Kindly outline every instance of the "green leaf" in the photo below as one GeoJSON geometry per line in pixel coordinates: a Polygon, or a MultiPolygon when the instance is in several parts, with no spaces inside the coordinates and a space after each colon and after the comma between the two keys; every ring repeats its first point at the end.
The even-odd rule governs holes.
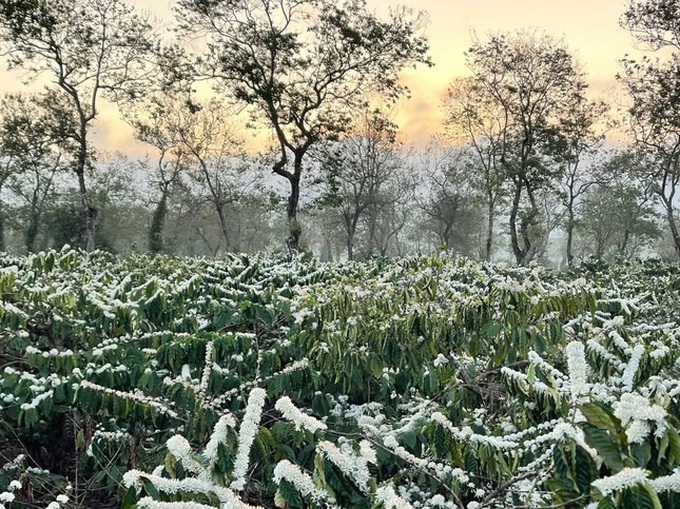
{"type": "Polygon", "coordinates": [[[113,397],[113,410],[114,416],[124,420],[128,416],[130,404],[129,405],[129,400],[123,397],[113,397]]]}
{"type": "Polygon", "coordinates": [[[136,505],[137,501],[136,490],[133,486],[126,491],[122,501],[121,509],[134,509],[136,505]]]}
{"type": "Polygon", "coordinates": [[[653,509],[663,509],[659,497],[655,490],[648,484],[644,484],[640,489],[644,490],[651,501],[653,505],[653,509]]]}
{"type": "Polygon", "coordinates": [[[439,457],[444,456],[447,452],[451,450],[449,438],[450,435],[441,425],[437,424],[433,427],[431,435],[432,445],[433,449],[439,457]]]}
{"type": "Polygon", "coordinates": [[[587,423],[581,423],[580,425],[584,432],[585,440],[587,444],[596,449],[603,459],[605,464],[615,473],[621,470],[624,466],[620,450],[606,431],[587,423]]]}
{"type": "Polygon", "coordinates": [[[330,404],[326,395],[324,394],[317,394],[312,400],[312,409],[315,415],[322,416],[327,416],[331,409],[330,404]]]}
{"type": "Polygon", "coordinates": [[[608,497],[600,500],[597,506],[597,509],[617,509],[617,507],[614,501],[613,501],[608,497]]]}
{"type": "Polygon", "coordinates": [[[637,466],[644,469],[648,464],[651,459],[652,454],[651,447],[649,443],[646,442],[641,444],[635,443],[631,444],[630,448],[632,456],[635,460],[637,466]]]}
{"type": "Polygon", "coordinates": [[[580,493],[585,494],[589,493],[590,491],[592,481],[598,477],[598,473],[595,465],[590,455],[586,450],[581,447],[576,447],[575,450],[574,473],[574,479],[577,488],[580,493]]]}
{"type": "Polygon", "coordinates": [[[36,407],[29,407],[24,410],[24,422],[25,426],[30,427],[37,423],[39,419],[39,415],[38,411],[36,407]]]}
{"type": "Polygon", "coordinates": [[[154,484],[146,477],[142,476],[141,478],[145,492],[153,499],[156,500],[160,500],[160,494],[158,490],[154,484]]]}
{"type": "Polygon", "coordinates": [[[411,450],[415,450],[416,448],[418,438],[415,432],[411,430],[401,433],[400,437],[406,446],[407,445],[411,450]]]}
{"type": "Polygon", "coordinates": [[[171,453],[167,453],[165,457],[164,465],[165,469],[172,479],[177,477],[176,468],[177,462],[175,457],[171,453]]]}
{"type": "Polygon", "coordinates": [[[680,437],[676,429],[672,427],[668,429],[667,433],[669,440],[669,447],[668,460],[671,467],[677,466],[680,462],[680,437]]]}
{"type": "Polygon", "coordinates": [[[325,477],[329,486],[332,488],[339,507],[350,507],[354,508],[363,507],[367,507],[369,503],[368,499],[359,492],[353,481],[346,476],[334,465],[328,461],[325,461],[325,477]]]}
{"type": "Polygon", "coordinates": [[[657,465],[660,465],[662,460],[666,458],[666,453],[669,446],[669,440],[668,429],[661,439],[657,456],[657,465]]]}
{"type": "Polygon", "coordinates": [[[620,509],[663,509],[657,494],[654,491],[648,484],[643,484],[632,487],[623,491],[621,495],[621,500],[619,506],[620,509]]]}
{"type": "Polygon", "coordinates": [[[502,327],[498,322],[492,320],[485,323],[480,329],[480,334],[482,338],[487,340],[495,338],[499,333],[502,327]]]}
{"type": "Polygon", "coordinates": [[[314,469],[312,477],[315,485],[319,488],[326,491],[332,498],[336,498],[335,492],[331,486],[327,483],[325,471],[326,470],[325,461],[322,455],[317,454],[314,459],[314,469]]]}
{"type": "Polygon", "coordinates": [[[303,508],[303,500],[300,494],[292,484],[284,479],[282,479],[277,490],[277,495],[279,495],[279,503],[275,502],[278,507],[295,509],[299,509],[303,508]],[[283,505],[279,504],[283,501],[283,505]]]}
{"type": "Polygon", "coordinates": [[[621,426],[619,419],[614,416],[608,408],[599,403],[594,402],[592,403],[586,403],[580,406],[580,409],[588,422],[592,425],[607,431],[612,435],[616,435],[620,432],[621,426]]]}
{"type": "Polygon", "coordinates": [[[285,444],[279,444],[276,449],[275,456],[275,460],[288,459],[295,462],[296,455],[294,450],[289,446],[285,444]]]}
{"type": "Polygon", "coordinates": [[[274,496],[274,502],[275,506],[282,509],[286,509],[287,505],[286,499],[284,497],[281,493],[279,489],[278,488],[274,496]]]}
{"type": "Polygon", "coordinates": [[[536,379],[535,365],[533,363],[531,364],[530,364],[527,370],[527,382],[530,387],[533,387],[534,384],[536,379]]]}

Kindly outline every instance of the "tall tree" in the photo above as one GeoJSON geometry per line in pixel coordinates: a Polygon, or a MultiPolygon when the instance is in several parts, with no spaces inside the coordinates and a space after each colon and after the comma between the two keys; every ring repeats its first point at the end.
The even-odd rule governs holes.
{"type": "Polygon", "coordinates": [[[115,101],[140,95],[144,77],[148,75],[148,53],[152,46],[150,40],[151,26],[121,0],[0,0],[0,42],[9,57],[10,67],[26,69],[33,76],[47,74],[68,99],[68,109],[77,115],[78,122],[70,136],[75,142],[73,170],[78,180],[79,191],[85,217],[86,249],[93,250],[95,246],[95,226],[97,218],[97,209],[87,185],[86,176],[94,155],[91,137],[92,126],[99,112],[102,96],[115,101]]]}
{"type": "MultiPolygon", "coordinates": [[[[154,148],[157,152],[157,156],[155,168],[149,171],[151,184],[159,190],[160,196],[155,205],[149,230],[148,248],[151,253],[160,253],[165,251],[167,246],[164,240],[164,229],[169,209],[169,202],[172,192],[181,182],[181,178],[187,169],[188,157],[175,124],[170,120],[172,116],[169,111],[178,106],[169,95],[152,95],[146,97],[141,101],[137,101],[133,108],[126,109],[125,114],[126,121],[134,128],[136,138],[154,148]]],[[[148,169],[146,163],[142,163],[143,168],[148,169]]]]}
{"type": "MultiPolygon", "coordinates": [[[[42,94],[27,95],[19,94],[7,94],[0,102],[0,110],[3,114],[0,120],[0,158],[3,162],[3,170],[0,174],[0,190],[7,181],[16,205],[20,205],[25,212],[23,220],[25,246],[28,252],[33,252],[39,229],[47,203],[52,194],[55,175],[68,168],[69,155],[72,151],[72,142],[67,138],[75,123],[74,116],[56,115],[55,111],[61,109],[54,106],[61,98],[53,91],[48,91],[42,94]]],[[[3,232],[4,228],[0,225],[0,241],[4,245],[3,232]]],[[[5,215],[3,209],[0,214],[5,215]]]]}
{"type": "Polygon", "coordinates": [[[646,177],[655,182],[654,191],[665,213],[666,222],[670,230],[677,256],[680,256],[680,233],[677,221],[677,211],[676,197],[680,183],[680,26],[677,13],[680,8],[680,2],[668,0],[631,1],[621,20],[622,25],[630,30],[637,40],[655,50],[669,46],[673,51],[669,58],[663,60],[644,57],[638,61],[628,58],[622,60],[623,72],[619,77],[633,101],[629,109],[629,130],[638,147],[651,155],[646,177]]]}
{"type": "Polygon", "coordinates": [[[577,223],[576,219],[579,202],[591,187],[606,178],[598,172],[596,163],[597,152],[601,147],[604,136],[601,132],[596,132],[596,124],[604,118],[608,109],[607,105],[602,102],[584,100],[574,102],[574,108],[565,116],[561,119],[555,142],[553,153],[554,163],[558,164],[558,190],[565,212],[564,226],[566,233],[566,254],[567,266],[572,267],[574,260],[574,233],[577,223]]]}
{"type": "Polygon", "coordinates": [[[393,9],[389,18],[383,21],[368,11],[365,0],[287,0],[283,1],[261,0],[179,0],[179,22],[185,32],[199,32],[208,35],[207,52],[201,60],[210,75],[233,97],[248,107],[255,118],[271,128],[278,155],[272,167],[274,173],[286,179],[290,187],[287,203],[288,245],[291,251],[297,251],[301,232],[298,215],[302,175],[307,154],[312,146],[319,141],[338,138],[348,127],[354,111],[363,105],[367,92],[379,92],[386,101],[399,97],[405,91],[398,79],[398,73],[405,67],[419,62],[429,64],[427,42],[418,33],[424,18],[405,9],[393,9]]]}
{"type": "Polygon", "coordinates": [[[226,251],[240,251],[238,236],[234,235],[237,225],[230,225],[229,209],[256,191],[262,179],[260,168],[254,158],[246,156],[241,139],[237,136],[235,128],[229,122],[230,112],[225,103],[216,98],[201,102],[190,95],[171,102],[167,105],[163,119],[166,130],[178,141],[178,149],[182,151],[189,165],[187,173],[190,180],[189,186],[212,206],[217,216],[222,236],[222,249],[226,251]]]}
{"type": "Polygon", "coordinates": [[[424,177],[427,183],[427,188],[419,198],[418,204],[425,217],[421,224],[422,228],[431,231],[437,238],[440,246],[468,256],[482,256],[487,262],[490,246],[486,236],[483,248],[478,239],[484,228],[484,190],[480,189],[478,175],[483,172],[476,152],[465,149],[438,151],[432,145],[427,148],[426,167],[424,177]]]}
{"type": "Polygon", "coordinates": [[[598,172],[600,179],[595,185],[588,188],[585,192],[576,217],[577,235],[581,239],[583,252],[601,260],[619,257],[628,259],[641,253],[641,248],[658,239],[661,235],[657,213],[653,205],[653,198],[648,179],[640,169],[645,166],[638,153],[629,151],[618,154],[601,163],[598,172]]]}
{"type": "Polygon", "coordinates": [[[486,230],[483,257],[485,261],[490,261],[493,250],[494,229],[499,206],[502,200],[505,177],[505,169],[502,161],[504,154],[504,144],[509,128],[508,123],[510,119],[503,106],[493,96],[481,88],[476,77],[456,78],[449,86],[443,103],[443,107],[446,117],[447,135],[455,142],[462,142],[470,146],[478,162],[476,172],[469,174],[469,181],[483,194],[486,211],[486,230]]]}
{"type": "Polygon", "coordinates": [[[355,131],[343,140],[324,147],[321,153],[320,160],[325,188],[322,200],[329,204],[337,211],[345,235],[347,256],[350,261],[354,258],[356,232],[370,209],[375,206],[385,188],[389,187],[398,176],[404,163],[399,152],[401,147],[397,140],[397,127],[378,110],[365,112],[355,126],[355,131]]]}
{"type": "Polygon", "coordinates": [[[363,258],[374,256],[404,256],[407,250],[402,238],[410,219],[413,215],[415,207],[415,201],[416,175],[412,167],[403,160],[401,165],[396,167],[393,175],[379,190],[373,200],[370,201],[366,213],[365,221],[366,239],[363,249],[363,258]]]}
{"type": "Polygon", "coordinates": [[[517,32],[509,34],[504,33],[492,36],[486,42],[476,41],[466,53],[467,64],[472,72],[474,84],[473,91],[502,111],[501,140],[499,159],[511,189],[511,201],[509,215],[509,226],[512,250],[518,264],[525,264],[535,258],[549,226],[544,220],[539,196],[553,187],[557,169],[549,164],[548,156],[562,120],[583,98],[586,87],[584,76],[563,42],[552,37],[534,32],[517,32]]]}

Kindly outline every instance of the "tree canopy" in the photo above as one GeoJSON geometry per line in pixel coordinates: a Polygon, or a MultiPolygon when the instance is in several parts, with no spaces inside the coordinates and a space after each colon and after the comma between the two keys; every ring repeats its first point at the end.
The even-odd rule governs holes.
{"type": "Polygon", "coordinates": [[[322,140],[337,139],[347,130],[355,109],[363,105],[369,93],[380,93],[386,101],[395,99],[407,91],[397,77],[404,67],[420,63],[430,65],[427,41],[420,33],[425,15],[404,9],[394,9],[387,20],[381,20],[367,9],[365,0],[348,0],[341,2],[326,0],[248,0],[236,2],[231,0],[179,0],[180,28],[186,33],[203,33],[207,38],[207,51],[197,57],[200,72],[215,79],[218,87],[236,100],[248,106],[254,118],[271,129],[278,154],[272,168],[274,172],[287,180],[290,186],[287,208],[289,232],[288,245],[293,252],[298,249],[301,227],[297,217],[304,160],[311,146],[322,140]]]}

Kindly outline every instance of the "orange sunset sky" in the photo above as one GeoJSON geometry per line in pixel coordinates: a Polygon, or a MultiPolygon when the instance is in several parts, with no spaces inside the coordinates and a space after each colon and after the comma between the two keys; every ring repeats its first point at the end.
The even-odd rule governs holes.
{"type": "MultiPolygon", "coordinates": [[[[466,74],[463,52],[469,47],[473,32],[483,39],[488,33],[526,28],[537,28],[564,39],[587,73],[595,96],[610,96],[615,85],[614,76],[620,68],[618,61],[627,53],[636,53],[636,47],[629,32],[619,27],[618,20],[625,9],[628,0],[405,0],[398,2],[387,0],[367,0],[368,6],[379,13],[384,12],[392,5],[401,4],[429,12],[430,20],[426,32],[430,42],[432,57],[435,63],[434,68],[421,67],[403,72],[403,79],[412,91],[411,99],[403,102],[399,108],[397,118],[406,140],[423,143],[433,134],[441,130],[440,100],[452,78],[466,74]]],[[[120,150],[142,154],[146,149],[134,143],[129,127],[117,120],[115,112],[108,108],[102,111],[97,128],[97,148],[104,150],[120,150]]],[[[168,20],[172,18],[168,1],[133,0],[134,6],[168,20]]],[[[0,92],[22,89],[20,74],[0,72],[0,92]]]]}

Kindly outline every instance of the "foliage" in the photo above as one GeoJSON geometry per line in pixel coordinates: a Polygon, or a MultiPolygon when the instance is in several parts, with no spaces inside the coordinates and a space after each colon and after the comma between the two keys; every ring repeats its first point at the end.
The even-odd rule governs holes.
{"type": "Polygon", "coordinates": [[[659,49],[666,46],[680,47],[680,25],[677,14],[679,5],[678,0],[633,0],[628,5],[621,18],[621,25],[630,30],[639,41],[648,45],[652,49],[659,49]]]}
{"type": "MultiPolygon", "coordinates": [[[[584,108],[586,84],[584,76],[573,56],[563,42],[548,35],[530,31],[502,33],[490,37],[485,41],[476,41],[466,53],[466,63],[472,74],[471,79],[463,81],[449,91],[449,97],[458,87],[466,95],[449,112],[454,114],[462,109],[463,121],[450,119],[471,140],[486,172],[484,187],[487,192],[494,192],[500,169],[503,181],[508,182],[510,199],[509,224],[512,250],[518,264],[524,265],[539,256],[543,250],[554,221],[541,204],[541,195],[552,190],[559,169],[551,161],[559,141],[572,135],[574,131],[569,125],[574,123],[574,112],[584,108]]],[[[490,195],[489,206],[492,213],[493,200],[490,195]]]]}
{"type": "MultiPolygon", "coordinates": [[[[4,96],[0,107],[3,113],[0,123],[0,159],[2,163],[2,170],[0,174],[0,188],[7,186],[11,191],[12,196],[20,205],[21,213],[15,215],[20,223],[24,223],[25,240],[24,244],[27,251],[32,252],[36,250],[36,241],[45,210],[54,197],[54,178],[68,168],[68,153],[73,150],[72,143],[66,138],[74,123],[74,119],[66,115],[57,113],[63,105],[64,100],[52,91],[47,91],[41,94],[30,96],[19,94],[8,94],[4,96]]],[[[0,244],[5,248],[4,238],[0,237],[0,244]]],[[[3,216],[7,215],[7,211],[3,211],[3,216]]]]}
{"type": "MultiPolygon", "coordinates": [[[[486,178],[487,173],[484,165],[479,163],[475,156],[468,150],[453,151],[438,155],[433,155],[434,147],[428,147],[429,168],[427,174],[428,188],[423,190],[418,204],[424,215],[421,227],[434,233],[440,243],[446,250],[450,249],[460,254],[473,257],[477,254],[488,261],[491,254],[490,236],[488,236],[486,245],[482,248],[479,237],[484,217],[483,208],[485,199],[489,199],[489,193],[484,191],[480,181],[486,178]]],[[[492,191],[492,198],[486,203],[487,227],[493,232],[495,196],[492,191]]]]}
{"type": "Polygon", "coordinates": [[[577,222],[579,233],[585,244],[583,251],[598,260],[615,257],[622,258],[631,258],[660,237],[661,232],[652,202],[653,198],[647,180],[640,176],[640,168],[644,166],[635,154],[625,153],[613,157],[602,164],[599,170],[601,181],[587,189],[578,211],[577,222]]]}
{"type": "Polygon", "coordinates": [[[424,16],[402,9],[392,9],[388,19],[380,19],[368,9],[365,0],[348,0],[341,2],[326,0],[296,0],[288,2],[272,2],[259,0],[231,1],[179,0],[180,27],[185,34],[207,34],[207,51],[196,60],[206,75],[217,79],[217,85],[251,111],[254,120],[272,130],[276,145],[272,171],[286,180],[290,187],[287,208],[289,231],[288,246],[297,252],[301,229],[297,216],[303,168],[309,149],[320,141],[337,139],[347,131],[355,110],[363,106],[369,93],[379,93],[389,103],[404,94],[406,88],[399,82],[398,74],[403,68],[420,63],[430,64],[426,39],[419,34],[424,16]]]}
{"type": "Polygon", "coordinates": [[[677,17],[678,2],[674,0],[637,0],[630,3],[620,23],[630,30],[636,39],[655,50],[667,47],[673,51],[668,57],[653,59],[645,55],[642,59],[637,60],[627,57],[622,60],[623,71],[617,78],[625,87],[631,99],[629,132],[636,145],[649,156],[645,178],[648,182],[653,183],[653,190],[663,211],[674,245],[676,256],[680,255],[680,236],[676,219],[677,212],[676,197],[680,183],[680,165],[678,159],[680,152],[680,109],[678,105],[678,79],[680,67],[679,39],[680,33],[677,17]]]}
{"type": "Polygon", "coordinates": [[[322,186],[321,195],[317,201],[320,206],[332,207],[344,234],[348,261],[355,259],[356,246],[363,248],[364,259],[379,252],[384,255],[393,234],[380,235],[380,223],[390,216],[398,205],[408,200],[413,184],[412,171],[407,162],[407,156],[400,152],[401,147],[397,139],[397,128],[386,116],[385,112],[375,110],[366,112],[354,122],[355,133],[339,142],[323,144],[314,155],[319,161],[321,169],[320,182],[322,186]]]}
{"type": "Polygon", "coordinates": [[[240,255],[216,260],[137,256],[122,259],[102,252],[87,254],[67,249],[23,257],[0,258],[1,339],[0,418],[3,453],[23,452],[26,456],[0,471],[0,490],[8,491],[13,480],[14,507],[35,500],[53,500],[53,489],[71,482],[73,504],[90,500],[96,488],[108,489],[126,507],[188,508],[211,507],[443,507],[466,508],[571,505],[595,507],[674,507],[679,489],[676,470],[680,466],[678,342],[679,305],[678,266],[655,263],[615,266],[585,266],[582,272],[556,274],[537,268],[511,269],[446,257],[336,264],[240,255]],[[48,478],[50,490],[36,478],[38,471],[48,478]]]}
{"type": "Polygon", "coordinates": [[[91,139],[92,125],[98,115],[102,96],[113,101],[124,101],[141,95],[149,84],[151,64],[150,54],[154,44],[151,35],[151,24],[121,0],[68,0],[42,1],[0,0],[0,45],[7,56],[10,68],[22,68],[34,77],[47,72],[56,86],[53,91],[61,99],[53,104],[54,112],[58,117],[76,119],[61,136],[72,141],[72,169],[77,177],[84,211],[85,234],[87,249],[94,250],[94,235],[97,212],[86,185],[86,172],[91,169],[95,153],[91,139]]]}

